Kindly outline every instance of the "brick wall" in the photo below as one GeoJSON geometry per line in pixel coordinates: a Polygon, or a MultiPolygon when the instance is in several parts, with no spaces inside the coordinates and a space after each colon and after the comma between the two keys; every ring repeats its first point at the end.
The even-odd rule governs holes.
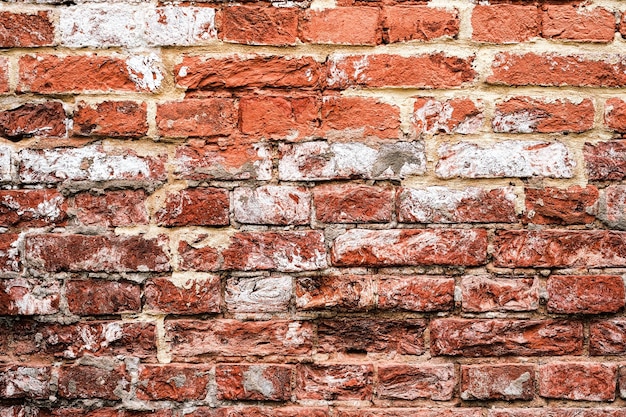
{"type": "Polygon", "coordinates": [[[626,330],[624,278],[626,271],[626,45],[626,1],[475,1],[315,0],[311,2],[197,2],[15,0],[0,2],[0,417],[540,417],[626,417],[626,330]]]}

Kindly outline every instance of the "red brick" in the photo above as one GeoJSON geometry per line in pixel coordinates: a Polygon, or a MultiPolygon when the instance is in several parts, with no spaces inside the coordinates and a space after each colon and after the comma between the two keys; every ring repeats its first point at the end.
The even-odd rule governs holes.
{"type": "Polygon", "coordinates": [[[590,355],[621,355],[626,353],[626,319],[620,317],[610,319],[593,321],[590,325],[590,355]]]}
{"type": "Polygon", "coordinates": [[[618,98],[611,98],[606,101],[605,105],[604,122],[607,127],[613,130],[617,131],[621,133],[626,133],[626,102],[618,98]]]}
{"type": "Polygon", "coordinates": [[[578,322],[550,320],[478,319],[437,319],[432,321],[430,326],[431,346],[431,354],[436,356],[444,355],[474,357],[485,356],[513,356],[581,355],[583,347],[583,325],[578,322]]]}
{"type": "MultiPolygon", "coordinates": [[[[91,411],[87,409],[70,408],[62,407],[63,408],[45,409],[38,409],[36,416],[27,416],[30,417],[111,417],[173,417],[174,415],[171,410],[158,409],[151,411],[141,411],[118,409],[104,407],[100,407],[91,411]]],[[[27,417],[22,415],[14,417],[27,417]]]]}
{"type": "Polygon", "coordinates": [[[6,11],[0,13],[0,47],[4,48],[49,46],[54,44],[54,28],[51,13],[47,11],[39,11],[36,13],[14,13],[6,11]]]}
{"type": "Polygon", "coordinates": [[[93,365],[69,365],[61,366],[59,370],[58,390],[58,394],[61,398],[72,399],[85,399],[98,398],[110,400],[119,400],[122,396],[122,391],[129,391],[130,380],[130,376],[126,374],[125,365],[116,363],[112,360],[106,359],[101,362],[93,365]]]}
{"type": "Polygon", "coordinates": [[[300,38],[304,43],[327,44],[370,45],[376,45],[382,43],[382,35],[380,9],[373,7],[351,7],[342,7],[320,10],[307,10],[300,19],[300,38]]]}
{"type": "Polygon", "coordinates": [[[251,58],[244,58],[237,56],[222,58],[204,58],[196,56],[185,56],[181,64],[175,67],[176,81],[178,86],[191,90],[213,90],[217,88],[259,87],[284,88],[316,88],[321,86],[322,80],[322,65],[318,63],[311,57],[291,58],[276,56],[258,56],[251,58]]]}
{"type": "Polygon", "coordinates": [[[4,227],[39,227],[51,225],[63,225],[66,223],[68,207],[65,198],[58,191],[49,189],[39,189],[37,190],[4,190],[0,191],[0,225],[4,227]]]}
{"type": "Polygon", "coordinates": [[[256,277],[232,277],[226,280],[225,295],[226,308],[231,312],[244,313],[285,312],[289,311],[290,304],[293,290],[292,278],[289,276],[260,276],[256,277]]]}
{"type": "Polygon", "coordinates": [[[5,93],[9,91],[9,69],[8,65],[9,63],[8,59],[4,58],[0,58],[0,93],[5,93]]]}
{"type": "Polygon", "coordinates": [[[103,227],[133,226],[147,224],[149,220],[145,204],[146,197],[146,192],[142,190],[121,190],[117,191],[108,191],[103,194],[93,194],[89,192],[81,193],[76,195],[72,207],[72,211],[78,221],[85,225],[95,225],[103,227]]]}
{"type": "Polygon", "coordinates": [[[239,187],[234,190],[234,217],[236,221],[246,224],[260,224],[291,225],[308,224],[310,220],[310,194],[306,188],[300,187],[269,185],[255,188],[239,187]]]}
{"type": "Polygon", "coordinates": [[[320,119],[321,99],[316,96],[250,96],[241,98],[239,102],[240,116],[240,127],[243,134],[276,140],[297,140],[312,137],[317,133],[320,125],[320,119]]]}
{"type": "Polygon", "coordinates": [[[425,312],[430,311],[442,311],[451,310],[454,306],[454,279],[445,277],[407,276],[380,276],[378,287],[378,308],[382,310],[399,310],[425,312]]]}
{"type": "Polygon", "coordinates": [[[0,272],[16,272],[20,270],[21,264],[21,258],[18,249],[19,240],[20,236],[18,234],[6,233],[2,233],[0,236],[0,272]]]}
{"type": "Polygon", "coordinates": [[[328,408],[306,406],[268,407],[242,406],[226,406],[217,408],[201,407],[195,408],[195,411],[185,414],[186,417],[329,417],[328,408]]]}
{"type": "Polygon", "coordinates": [[[472,12],[472,39],[476,41],[494,43],[510,43],[523,42],[540,35],[540,16],[539,11],[536,5],[496,4],[491,5],[479,5],[475,6],[472,12]]]}
{"type": "Polygon", "coordinates": [[[586,168],[586,173],[589,180],[621,180],[626,178],[626,141],[617,141],[599,142],[595,144],[585,143],[583,150],[586,168]]]}
{"type": "Polygon", "coordinates": [[[324,185],[313,188],[313,196],[317,221],[328,223],[364,223],[387,222],[391,221],[393,208],[393,189],[388,187],[345,184],[339,185],[324,185]]]}
{"type": "Polygon", "coordinates": [[[493,256],[494,266],[507,267],[609,267],[626,266],[626,234],[621,232],[615,232],[600,230],[584,231],[547,230],[543,231],[498,231],[493,245],[496,250],[493,256]]]}
{"type": "Polygon", "coordinates": [[[578,102],[562,99],[553,100],[541,98],[535,98],[524,96],[518,96],[497,103],[492,125],[494,132],[515,133],[565,133],[569,132],[580,133],[593,128],[595,111],[593,103],[590,99],[584,99],[578,102]]]}
{"type": "Polygon", "coordinates": [[[626,229],[626,210],[623,209],[626,207],[626,186],[618,185],[612,185],[604,189],[602,198],[600,199],[599,212],[598,216],[601,220],[612,228],[624,230],[626,229]]]}
{"type": "Polygon", "coordinates": [[[417,319],[390,320],[386,319],[342,319],[337,318],[330,320],[322,320],[317,322],[317,346],[318,352],[332,354],[338,352],[352,354],[383,353],[395,352],[401,355],[419,355],[424,353],[424,332],[427,326],[426,321],[417,319]]]}
{"type": "Polygon", "coordinates": [[[137,389],[137,398],[141,400],[170,400],[174,401],[195,400],[201,400],[205,398],[207,394],[207,386],[209,382],[211,366],[203,365],[167,364],[169,365],[145,365],[140,368],[139,375],[139,381],[137,389]]]}
{"type": "Polygon", "coordinates": [[[525,194],[526,198],[525,202],[526,212],[522,219],[524,223],[543,224],[557,224],[561,225],[580,224],[588,224],[594,222],[599,194],[597,188],[593,186],[589,186],[582,188],[579,186],[572,186],[567,189],[563,189],[548,187],[542,189],[530,188],[525,188],[525,194]]]}
{"type": "Polygon", "coordinates": [[[380,54],[372,55],[353,55],[349,56],[339,55],[330,58],[327,83],[330,88],[337,89],[344,89],[352,87],[365,87],[369,88],[382,87],[444,88],[451,88],[458,87],[471,82],[475,79],[476,73],[472,67],[473,57],[465,58],[449,56],[439,52],[434,54],[405,57],[397,55],[380,54]]]}
{"type": "Polygon", "coordinates": [[[241,321],[229,319],[216,319],[208,321],[182,320],[168,320],[165,324],[166,338],[170,340],[172,356],[176,359],[181,358],[188,359],[208,355],[241,356],[257,355],[261,356],[276,355],[297,355],[310,354],[312,347],[313,329],[311,323],[284,320],[262,321],[241,321]]]}
{"type": "Polygon", "coordinates": [[[378,376],[377,393],[380,398],[399,400],[406,400],[429,399],[439,401],[444,401],[452,399],[456,383],[454,365],[450,364],[442,365],[412,365],[398,364],[396,365],[379,365],[378,370],[378,376]]]}
{"type": "Polygon", "coordinates": [[[73,133],[78,136],[99,136],[123,138],[136,138],[144,136],[148,134],[147,113],[147,107],[145,102],[140,103],[133,101],[106,101],[95,103],[87,103],[82,101],[77,103],[74,113],[73,122],[74,126],[73,133]]]}
{"type": "Polygon", "coordinates": [[[186,189],[173,193],[168,193],[163,207],[155,213],[155,219],[158,224],[164,226],[224,226],[229,224],[229,194],[226,189],[203,187],[186,189]]]}
{"type": "Polygon", "coordinates": [[[179,241],[178,251],[180,260],[179,261],[179,268],[183,270],[212,271],[215,271],[219,269],[220,263],[219,255],[217,249],[209,246],[203,246],[202,237],[200,237],[198,241],[194,241],[190,243],[183,240],[179,241]]]}
{"type": "Polygon", "coordinates": [[[477,133],[482,126],[484,118],[482,108],[470,99],[464,98],[457,98],[445,100],[437,100],[433,98],[425,97],[417,97],[414,106],[414,110],[412,117],[413,126],[418,134],[423,133],[432,134],[443,133],[454,134],[452,133],[467,134],[477,133]]]}
{"type": "Polygon", "coordinates": [[[296,301],[296,307],[300,310],[332,310],[355,311],[366,311],[374,308],[375,299],[374,288],[374,279],[372,276],[354,275],[340,275],[332,276],[300,277],[296,279],[295,289],[296,301]]]}
{"type": "Polygon", "coordinates": [[[539,303],[539,280],[531,278],[493,278],[490,276],[464,276],[461,281],[462,295],[462,307],[463,311],[471,312],[510,311],[533,311],[538,309],[539,303]]]}
{"type": "Polygon", "coordinates": [[[70,280],[66,282],[66,297],[69,309],[72,313],[80,315],[91,315],[114,314],[137,312],[141,311],[141,289],[139,285],[134,283],[102,280],[70,280]]]}
{"type": "Polygon", "coordinates": [[[0,396],[5,399],[14,398],[25,398],[46,399],[50,394],[51,367],[43,366],[23,366],[20,364],[2,364],[0,367],[0,396]]]}
{"type": "Polygon", "coordinates": [[[386,40],[391,43],[410,41],[428,41],[443,37],[457,37],[460,26],[457,10],[452,11],[441,8],[436,8],[425,6],[399,5],[384,8],[384,21],[383,25],[386,30],[386,40]]]}
{"type": "Polygon", "coordinates": [[[227,42],[241,43],[255,45],[295,45],[298,29],[298,9],[291,7],[273,7],[266,5],[258,6],[254,5],[246,6],[227,6],[222,9],[218,18],[221,22],[218,37],[227,42]]]}
{"type": "Polygon", "coordinates": [[[335,364],[331,365],[309,364],[303,364],[296,367],[296,385],[295,394],[297,399],[302,400],[310,399],[325,400],[370,400],[372,396],[372,387],[373,369],[372,365],[345,365],[335,364]]]}
{"type": "Polygon", "coordinates": [[[49,101],[42,103],[28,103],[12,109],[0,112],[0,136],[4,137],[12,141],[17,142],[25,138],[36,137],[62,137],[66,136],[66,125],[67,119],[62,102],[55,102],[49,101]]]}
{"type": "Polygon", "coordinates": [[[563,399],[595,401],[613,401],[615,397],[617,372],[617,366],[613,364],[563,362],[565,363],[552,363],[540,366],[539,371],[539,395],[543,397],[563,399]]]}
{"type": "Polygon", "coordinates": [[[626,411],[622,408],[560,408],[544,407],[542,408],[522,408],[500,409],[494,409],[489,411],[489,417],[622,417],[626,416],[626,411]]]}
{"type": "Polygon", "coordinates": [[[547,306],[548,312],[566,314],[589,314],[614,313],[622,309],[625,303],[625,295],[624,282],[621,276],[596,275],[592,276],[567,276],[553,275],[548,279],[547,286],[548,301],[547,306]]]}
{"type": "Polygon", "coordinates": [[[82,55],[76,56],[61,56],[41,54],[37,56],[28,55],[21,57],[19,61],[19,79],[17,91],[47,94],[57,93],[103,92],[112,91],[139,92],[152,91],[159,88],[162,75],[160,70],[155,62],[151,61],[151,57],[131,57],[126,60],[113,56],[82,55]],[[138,58],[141,62],[141,73],[136,70],[134,58],[138,58]]]}
{"type": "Polygon", "coordinates": [[[482,410],[478,408],[410,408],[406,407],[400,408],[378,408],[369,407],[365,408],[352,408],[336,409],[335,416],[338,417],[482,417],[482,410]]]}
{"type": "Polygon", "coordinates": [[[215,378],[217,387],[217,398],[224,400],[230,400],[234,401],[243,400],[277,401],[288,401],[291,397],[291,379],[292,367],[280,365],[217,365],[215,378]]]}
{"type": "Polygon", "coordinates": [[[461,376],[462,382],[460,395],[463,400],[530,400],[534,398],[534,379],[535,371],[533,365],[508,364],[501,365],[463,365],[461,368],[461,376]]]}
{"type": "Polygon", "coordinates": [[[359,139],[371,137],[385,139],[401,139],[399,107],[382,102],[378,99],[363,97],[324,96],[322,106],[322,129],[324,136],[331,139],[335,138],[343,140],[350,139],[359,139]]]}
{"type": "Polygon", "coordinates": [[[58,281],[45,281],[34,279],[17,278],[13,279],[4,279],[0,280],[0,315],[41,315],[54,314],[58,312],[60,299],[61,289],[58,281]]]}
{"type": "Polygon", "coordinates": [[[109,272],[118,271],[153,271],[157,272],[168,271],[170,267],[168,257],[162,245],[166,244],[165,238],[161,236],[157,239],[146,239],[140,236],[99,236],[77,235],[37,234],[27,236],[25,240],[25,252],[28,262],[31,266],[53,272],[64,271],[105,271],[109,272]]]}
{"type": "Polygon", "coordinates": [[[188,277],[184,276],[169,278],[151,278],[144,284],[145,310],[160,313],[187,314],[220,313],[221,295],[220,276],[199,274],[188,277]]]}
{"type": "Polygon", "coordinates": [[[486,232],[482,230],[424,230],[420,229],[378,230],[352,229],[335,239],[331,253],[333,266],[367,266],[371,267],[393,265],[459,265],[474,266],[486,263],[487,239],[486,232]]]}
{"type": "Polygon", "coordinates": [[[422,189],[402,188],[398,194],[398,221],[405,223],[483,223],[498,222],[509,223],[517,221],[515,206],[516,195],[511,188],[501,188],[489,190],[471,187],[460,190],[438,186],[422,189]]]}
{"type": "Polygon", "coordinates": [[[585,42],[610,42],[614,39],[616,23],[614,13],[606,9],[598,7],[591,9],[566,4],[564,5],[546,5],[542,14],[542,36],[545,38],[569,40],[585,42]]]}
{"type": "Polygon", "coordinates": [[[626,367],[622,366],[619,367],[618,379],[619,393],[621,398],[626,398],[626,367]]]}
{"type": "Polygon", "coordinates": [[[161,103],[157,105],[156,121],[158,134],[162,136],[179,138],[194,137],[203,137],[225,135],[231,134],[234,130],[237,122],[237,113],[233,99],[225,98],[207,98],[203,99],[187,99],[180,101],[161,103]]]}
{"type": "Polygon", "coordinates": [[[622,62],[618,57],[609,57],[594,55],[573,55],[539,54],[535,53],[517,54],[505,52],[497,54],[492,65],[492,75],[487,78],[487,83],[515,86],[535,85],[542,86],[600,87],[626,87],[626,61],[622,62]]]}

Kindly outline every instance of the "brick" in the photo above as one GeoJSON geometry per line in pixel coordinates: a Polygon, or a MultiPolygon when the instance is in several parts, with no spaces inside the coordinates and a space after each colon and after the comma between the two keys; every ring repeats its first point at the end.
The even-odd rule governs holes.
{"type": "Polygon", "coordinates": [[[321,128],[325,138],[341,140],[369,138],[394,139],[401,139],[400,124],[400,111],[397,106],[385,103],[376,98],[358,97],[324,96],[321,112],[322,122],[321,128]]]}
{"type": "Polygon", "coordinates": [[[225,148],[220,148],[216,145],[206,146],[199,144],[182,145],[176,149],[175,157],[173,161],[176,177],[180,179],[195,180],[208,180],[212,179],[227,180],[251,179],[262,180],[268,180],[272,178],[272,171],[271,148],[266,144],[244,145],[235,145],[225,148]]]}
{"type": "Polygon", "coordinates": [[[104,236],[40,234],[26,236],[25,243],[25,254],[27,261],[32,267],[39,268],[52,272],[67,271],[103,271],[108,272],[141,271],[146,272],[150,271],[161,272],[170,270],[168,257],[162,245],[167,244],[163,236],[156,239],[146,239],[140,236],[104,236]]]}
{"type": "MultiPolygon", "coordinates": [[[[152,417],[173,417],[174,415],[171,410],[161,409],[150,411],[142,411],[118,409],[104,407],[100,407],[91,411],[89,410],[74,408],[60,407],[62,408],[46,409],[38,409],[37,412],[36,417],[65,417],[69,416],[84,417],[152,417]]],[[[14,416],[17,417],[26,417],[24,416],[14,416]]]]}
{"type": "Polygon", "coordinates": [[[225,294],[226,309],[232,312],[243,313],[282,312],[287,312],[289,307],[293,290],[292,278],[289,276],[276,276],[268,277],[261,276],[257,277],[231,277],[226,281],[225,294]]]}
{"type": "Polygon", "coordinates": [[[319,130],[320,120],[321,99],[317,96],[248,96],[241,98],[239,102],[240,116],[240,126],[242,133],[256,137],[261,137],[276,140],[284,140],[295,141],[315,136],[319,130]]]}
{"type": "Polygon", "coordinates": [[[372,45],[380,44],[382,40],[380,9],[373,7],[356,7],[339,7],[321,10],[308,10],[301,16],[299,34],[301,41],[305,43],[322,44],[372,45]]]}
{"type": "Polygon", "coordinates": [[[534,396],[534,380],[535,370],[533,365],[509,364],[501,365],[462,365],[461,370],[461,398],[465,400],[531,400],[534,396]]]}
{"type": "Polygon", "coordinates": [[[86,55],[66,56],[48,55],[42,54],[37,56],[27,55],[20,58],[19,63],[19,79],[17,91],[25,93],[29,92],[45,94],[58,93],[105,92],[111,91],[130,92],[152,92],[160,88],[163,77],[160,66],[162,62],[157,55],[107,56],[86,55]]]}
{"type": "Polygon", "coordinates": [[[599,230],[584,231],[547,230],[543,231],[499,231],[493,244],[497,251],[493,255],[494,266],[507,267],[613,267],[626,265],[625,241],[626,237],[625,233],[599,230]]]}
{"type": "Polygon", "coordinates": [[[613,401],[615,397],[617,370],[616,364],[562,362],[546,364],[539,367],[539,395],[543,397],[563,399],[595,401],[613,401]]]}
{"type": "Polygon", "coordinates": [[[414,319],[393,320],[383,319],[342,319],[336,318],[331,320],[321,320],[317,322],[317,346],[318,352],[331,354],[336,353],[361,354],[374,353],[385,353],[394,352],[400,355],[419,355],[424,353],[424,334],[427,324],[424,320],[414,319]]]}
{"type": "Polygon", "coordinates": [[[297,278],[295,282],[296,308],[300,310],[332,310],[355,311],[364,311],[373,309],[375,301],[374,278],[371,276],[349,275],[343,275],[331,276],[303,277],[297,278]]]}
{"type": "Polygon", "coordinates": [[[451,134],[455,133],[462,134],[468,134],[477,133],[483,125],[484,117],[481,106],[470,99],[464,98],[457,98],[445,100],[437,100],[433,98],[423,97],[417,97],[414,104],[414,109],[411,120],[417,134],[424,133],[431,134],[444,133],[451,134]]]}
{"type": "Polygon", "coordinates": [[[399,5],[395,6],[390,6],[383,9],[384,17],[384,21],[383,25],[387,32],[387,41],[391,43],[411,41],[428,41],[444,37],[455,37],[459,34],[460,23],[457,10],[450,10],[417,5],[399,5]]]}
{"type": "Polygon", "coordinates": [[[300,355],[309,354],[312,348],[313,330],[311,323],[282,320],[258,321],[241,321],[229,319],[217,319],[208,321],[182,320],[169,320],[165,322],[166,337],[170,342],[172,356],[176,359],[181,358],[188,359],[207,355],[244,356],[257,355],[261,356],[276,355],[300,355]]]}
{"type": "Polygon", "coordinates": [[[467,312],[516,311],[534,311],[538,309],[539,303],[539,280],[531,278],[494,278],[490,276],[464,276],[461,281],[462,301],[462,309],[467,312]]]}
{"type": "Polygon", "coordinates": [[[65,287],[66,297],[70,312],[80,315],[92,315],[115,314],[138,312],[141,310],[141,290],[140,285],[128,282],[97,280],[68,280],[65,287]]]}
{"type": "Polygon", "coordinates": [[[251,58],[244,58],[237,56],[222,58],[205,58],[197,56],[184,56],[181,64],[175,67],[175,79],[178,86],[191,90],[213,90],[217,88],[237,88],[241,87],[258,88],[266,87],[277,88],[319,88],[323,83],[322,66],[311,57],[291,58],[276,56],[255,56],[251,58]]]}
{"type": "Polygon", "coordinates": [[[517,197],[511,188],[502,188],[487,190],[479,188],[469,187],[461,190],[457,190],[439,186],[420,189],[402,188],[398,196],[398,221],[405,223],[488,223],[495,222],[510,223],[518,221],[515,209],[515,201],[517,197]]]}
{"type": "Polygon", "coordinates": [[[604,189],[602,197],[601,196],[598,212],[598,217],[606,224],[615,229],[626,230],[626,186],[616,185],[612,185],[604,189]]]}
{"type": "Polygon", "coordinates": [[[20,163],[19,176],[21,181],[28,184],[41,183],[57,183],[67,181],[103,181],[130,180],[138,182],[145,181],[161,181],[166,179],[163,155],[145,156],[139,156],[131,149],[105,149],[100,145],[90,145],[78,148],[24,149],[19,152],[20,163]]]}
{"type": "Polygon", "coordinates": [[[137,388],[137,398],[141,400],[171,400],[175,401],[194,400],[201,400],[205,398],[207,394],[207,388],[209,381],[212,367],[205,365],[168,364],[166,365],[145,365],[139,368],[139,382],[137,388]]]}
{"type": "Polygon", "coordinates": [[[206,274],[195,274],[191,275],[176,275],[171,278],[151,278],[144,285],[144,296],[145,300],[144,309],[151,312],[177,314],[190,314],[219,313],[221,309],[221,289],[219,276],[206,274]]]}
{"type": "Polygon", "coordinates": [[[489,411],[489,417],[537,417],[541,416],[550,417],[622,417],[626,416],[626,411],[621,408],[551,408],[544,407],[542,408],[494,409],[489,411]]]}
{"type": "Polygon", "coordinates": [[[234,217],[237,222],[248,224],[295,225],[310,223],[310,214],[311,198],[307,189],[302,187],[269,185],[255,188],[243,187],[236,188],[233,193],[234,211],[234,217]]]}
{"type": "Polygon", "coordinates": [[[352,179],[356,178],[371,179],[401,179],[413,175],[421,175],[425,172],[426,164],[423,144],[419,142],[402,142],[366,145],[358,142],[344,143],[331,143],[319,141],[294,144],[287,144],[280,147],[281,156],[278,167],[279,179],[285,181],[317,181],[335,179],[352,179]]]}
{"type": "Polygon", "coordinates": [[[9,69],[8,65],[9,63],[8,59],[4,58],[0,58],[0,93],[4,93],[9,92],[9,69]]]}
{"type": "Polygon", "coordinates": [[[237,121],[237,114],[233,100],[225,98],[206,98],[204,99],[188,99],[180,101],[162,103],[157,105],[156,121],[158,134],[162,136],[178,138],[195,137],[202,137],[227,135],[233,132],[237,121]]]}
{"type": "Polygon", "coordinates": [[[294,45],[298,34],[298,9],[293,7],[272,7],[264,5],[260,6],[253,5],[229,6],[223,7],[219,15],[221,22],[218,34],[219,38],[227,42],[240,43],[254,45],[294,45]]]}
{"type": "Polygon", "coordinates": [[[96,225],[104,227],[133,226],[147,224],[149,220],[145,204],[147,197],[146,192],[142,190],[120,190],[118,191],[108,191],[103,194],[93,194],[90,192],[80,193],[75,196],[72,206],[72,212],[75,216],[77,221],[85,225],[96,225]]]}
{"type": "Polygon", "coordinates": [[[59,370],[58,390],[58,394],[61,398],[70,399],[84,399],[99,398],[109,400],[118,400],[122,397],[123,391],[127,391],[130,384],[130,376],[126,374],[125,366],[118,364],[111,360],[104,360],[100,363],[97,362],[92,365],[69,365],[61,366],[59,370]]]}
{"type": "Polygon", "coordinates": [[[472,25],[472,39],[476,41],[492,43],[513,43],[526,41],[540,34],[541,23],[539,11],[536,5],[512,4],[492,4],[490,5],[478,5],[473,8],[471,21],[472,25]]]}
{"type": "Polygon", "coordinates": [[[483,319],[436,319],[431,322],[430,328],[431,342],[431,354],[435,356],[443,355],[472,357],[489,356],[535,356],[578,355],[582,354],[583,344],[583,327],[581,322],[546,320],[483,319]]]}
{"type": "Polygon", "coordinates": [[[125,101],[105,101],[94,103],[89,103],[81,101],[76,104],[74,112],[73,123],[73,134],[79,136],[92,136],[126,138],[138,138],[147,135],[148,131],[147,116],[147,107],[145,102],[125,101]]]}
{"type": "Polygon", "coordinates": [[[46,399],[50,393],[51,367],[45,366],[22,366],[18,364],[2,364],[0,367],[0,394],[4,399],[15,398],[23,398],[46,399]]]}
{"type": "Polygon", "coordinates": [[[0,272],[16,272],[20,270],[21,266],[21,257],[18,248],[20,235],[11,233],[2,233],[0,236],[0,272]]]}
{"type": "Polygon", "coordinates": [[[291,379],[292,367],[280,365],[217,365],[215,375],[217,390],[217,395],[218,399],[235,401],[242,400],[279,401],[288,401],[291,397],[291,379]]]}
{"type": "Polygon", "coordinates": [[[568,4],[564,5],[555,5],[546,5],[542,14],[542,36],[551,39],[560,39],[573,41],[590,42],[610,42],[614,40],[616,22],[614,13],[606,9],[599,7],[594,8],[574,7],[568,4]]]}
{"type": "Polygon", "coordinates": [[[454,144],[442,144],[438,150],[439,160],[435,169],[436,175],[445,179],[457,177],[466,178],[493,178],[516,177],[530,177],[537,176],[553,178],[572,178],[575,161],[566,146],[559,142],[547,142],[510,140],[498,142],[483,146],[467,142],[461,142],[454,144]]]}
{"type": "Polygon", "coordinates": [[[62,225],[66,224],[68,206],[66,201],[62,194],[55,190],[45,189],[38,190],[4,190],[0,191],[0,226],[7,227],[39,227],[51,225],[62,225]]]}
{"type": "Polygon", "coordinates": [[[626,369],[623,365],[619,367],[618,380],[619,394],[621,398],[626,398],[626,369]]]}
{"type": "Polygon", "coordinates": [[[538,54],[534,53],[518,54],[504,52],[496,55],[492,67],[492,75],[487,78],[487,83],[515,86],[535,85],[540,86],[602,87],[622,87],[626,85],[626,61],[622,61],[622,56],[574,55],[538,54]]]}
{"type": "Polygon", "coordinates": [[[378,376],[377,393],[380,398],[398,400],[406,400],[429,399],[437,401],[444,401],[452,399],[456,383],[454,365],[450,364],[442,365],[412,365],[398,364],[396,365],[379,365],[378,370],[378,376]]]}
{"type": "Polygon", "coordinates": [[[378,298],[377,305],[379,310],[398,310],[422,312],[451,310],[454,306],[454,288],[455,284],[453,278],[416,276],[412,275],[406,276],[397,275],[399,276],[380,276],[378,286],[378,298]]]}
{"type": "Polygon", "coordinates": [[[593,129],[595,108],[591,99],[584,99],[579,102],[565,99],[555,99],[535,98],[524,96],[517,96],[497,103],[492,123],[493,131],[501,133],[567,133],[571,132],[578,133],[593,129]]]}
{"type": "MultiPolygon", "coordinates": [[[[208,7],[190,7],[182,5],[167,4],[161,7],[149,7],[145,16],[146,21],[145,40],[149,45],[159,46],[164,45],[173,45],[189,46],[206,44],[214,41],[217,37],[215,26],[215,9],[208,7]]],[[[80,5],[81,10],[85,7],[80,5]]]]}
{"type": "Polygon", "coordinates": [[[329,413],[328,408],[307,406],[264,407],[248,406],[226,406],[218,408],[200,407],[195,408],[195,411],[184,415],[190,417],[329,417],[329,413]]]}
{"type": "Polygon", "coordinates": [[[35,13],[14,13],[6,11],[0,13],[0,47],[4,48],[25,47],[33,47],[54,45],[54,26],[52,22],[52,17],[50,11],[39,11],[35,13]]]}
{"type": "Polygon", "coordinates": [[[159,225],[166,226],[224,226],[229,224],[229,195],[228,190],[218,188],[204,187],[190,188],[167,194],[163,207],[155,213],[155,220],[159,225]]]}
{"type": "Polygon", "coordinates": [[[614,130],[621,133],[626,133],[626,102],[618,98],[611,98],[606,101],[605,105],[604,122],[606,126],[610,129],[614,130]]]}
{"type": "Polygon", "coordinates": [[[329,58],[327,83],[329,88],[338,89],[344,89],[352,87],[359,87],[374,88],[378,87],[445,88],[455,88],[471,83],[476,78],[476,73],[472,67],[473,57],[465,58],[450,56],[440,53],[405,57],[397,55],[380,54],[372,55],[334,55],[329,58]],[[403,71],[397,71],[400,67],[403,71]]]}
{"type": "Polygon", "coordinates": [[[621,180],[626,178],[626,141],[621,141],[617,140],[615,141],[599,142],[595,144],[585,143],[583,150],[586,168],[586,173],[589,180],[621,180]]]}
{"type": "Polygon", "coordinates": [[[393,209],[393,189],[388,187],[345,184],[339,185],[323,185],[313,188],[313,198],[317,221],[328,223],[366,223],[387,222],[391,221],[393,209]]]}
{"type": "Polygon", "coordinates": [[[593,186],[588,186],[584,188],[577,186],[572,186],[566,189],[548,187],[540,189],[534,188],[529,188],[525,189],[525,214],[522,218],[524,223],[543,224],[558,224],[562,225],[579,224],[589,224],[594,222],[596,213],[599,194],[597,188],[593,186]]]}
{"type": "Polygon", "coordinates": [[[61,289],[58,281],[43,281],[35,279],[19,278],[7,279],[0,280],[0,315],[43,315],[54,314],[58,312],[59,308],[61,289]]]}
{"type": "Polygon", "coordinates": [[[364,266],[375,267],[397,265],[461,265],[474,266],[484,264],[486,260],[487,238],[485,230],[423,230],[417,229],[379,230],[351,229],[335,239],[331,253],[332,263],[337,266],[364,266]]]}
{"type": "Polygon", "coordinates": [[[391,407],[387,408],[382,408],[368,407],[366,408],[343,408],[336,409],[336,416],[339,417],[478,417],[482,416],[481,409],[475,408],[409,408],[411,407],[395,408],[391,407]]]}
{"type": "Polygon", "coordinates": [[[184,270],[211,271],[218,271],[220,264],[218,250],[210,246],[204,246],[204,242],[201,242],[202,238],[199,239],[201,240],[192,242],[180,241],[178,246],[179,262],[179,269],[184,270]]]}
{"type": "Polygon", "coordinates": [[[590,328],[589,347],[591,355],[620,355],[626,353],[626,319],[618,317],[610,319],[591,321],[590,328]]]}
{"type": "Polygon", "coordinates": [[[598,275],[588,276],[567,276],[553,275],[548,279],[546,288],[548,296],[547,312],[566,314],[589,314],[614,313],[622,309],[625,304],[625,295],[624,282],[621,276],[598,275]]]}
{"type": "Polygon", "coordinates": [[[296,384],[295,395],[297,399],[302,400],[308,399],[327,400],[369,400],[372,396],[372,387],[373,369],[372,365],[347,365],[335,364],[331,365],[309,364],[297,365],[296,372],[296,384]]]}
{"type": "Polygon", "coordinates": [[[0,136],[4,137],[14,142],[17,142],[25,138],[36,137],[62,137],[66,136],[66,128],[67,118],[62,102],[57,102],[50,101],[42,103],[28,103],[9,110],[0,111],[0,136]]]}

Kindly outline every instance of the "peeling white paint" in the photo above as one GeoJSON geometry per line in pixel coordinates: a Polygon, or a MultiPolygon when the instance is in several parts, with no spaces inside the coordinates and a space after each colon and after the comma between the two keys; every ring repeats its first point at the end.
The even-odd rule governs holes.
{"type": "Polygon", "coordinates": [[[134,82],[137,87],[143,90],[155,91],[160,87],[163,79],[163,75],[160,67],[162,63],[159,57],[156,54],[152,53],[149,55],[135,55],[127,58],[126,62],[128,69],[130,79],[134,82]]]}

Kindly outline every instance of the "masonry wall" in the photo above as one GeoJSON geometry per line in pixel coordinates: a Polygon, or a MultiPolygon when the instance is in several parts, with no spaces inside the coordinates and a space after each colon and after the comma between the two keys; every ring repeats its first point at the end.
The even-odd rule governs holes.
{"type": "Polygon", "coordinates": [[[626,158],[626,3],[621,1],[563,2],[332,0],[233,3],[33,0],[0,3],[0,416],[171,417],[626,417],[626,330],[624,278],[626,268],[626,158]]]}

